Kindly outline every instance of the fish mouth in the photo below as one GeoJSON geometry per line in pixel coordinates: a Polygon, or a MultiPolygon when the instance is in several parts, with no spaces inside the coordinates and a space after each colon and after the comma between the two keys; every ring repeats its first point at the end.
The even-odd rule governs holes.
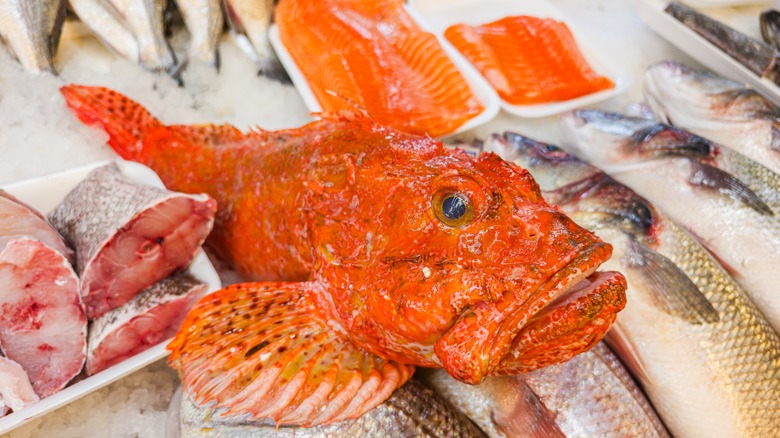
{"type": "MultiPolygon", "coordinates": [[[[579,253],[543,283],[522,303],[510,292],[505,293],[507,298],[503,303],[479,303],[461,317],[445,335],[437,341],[434,348],[444,367],[453,377],[464,382],[476,384],[489,374],[502,374],[508,370],[532,370],[540,366],[527,366],[527,362],[542,363],[533,357],[556,346],[563,346],[562,352],[566,350],[566,344],[578,343],[577,329],[581,329],[596,317],[607,316],[607,326],[614,320],[614,314],[625,306],[625,278],[617,272],[596,272],[597,268],[611,256],[611,245],[597,241],[579,253]]],[[[561,362],[591,346],[590,345],[556,361],[556,355],[545,354],[548,362],[541,366],[561,362]]],[[[605,328],[596,341],[604,335],[605,328]]]]}

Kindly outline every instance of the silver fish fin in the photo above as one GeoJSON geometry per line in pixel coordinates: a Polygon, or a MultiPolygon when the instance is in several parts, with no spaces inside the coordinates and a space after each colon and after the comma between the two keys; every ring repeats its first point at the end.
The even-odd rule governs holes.
{"type": "Polygon", "coordinates": [[[620,323],[620,319],[618,318],[603,339],[626,367],[634,378],[645,387],[654,385],[645,365],[638,352],[638,350],[631,340],[628,334],[628,330],[620,323]]]}
{"type": "Polygon", "coordinates": [[[665,256],[657,253],[632,238],[629,244],[629,250],[626,256],[626,261],[629,269],[636,270],[645,285],[653,291],[660,308],[666,313],[680,318],[692,324],[714,323],[719,321],[719,315],[712,305],[691,280],[681,269],[665,256]]]}
{"type": "Polygon", "coordinates": [[[746,205],[760,214],[774,217],[774,213],[771,209],[757,194],[738,179],[732,175],[722,170],[706,164],[695,161],[691,161],[692,169],[692,173],[687,181],[695,186],[717,190],[727,195],[733,199],[746,205]]]}
{"type": "Polygon", "coordinates": [[[56,13],[52,15],[52,21],[46,24],[46,28],[50,30],[49,45],[50,56],[53,58],[57,51],[65,18],[67,2],[66,0],[59,0],[59,4],[56,13]]]}

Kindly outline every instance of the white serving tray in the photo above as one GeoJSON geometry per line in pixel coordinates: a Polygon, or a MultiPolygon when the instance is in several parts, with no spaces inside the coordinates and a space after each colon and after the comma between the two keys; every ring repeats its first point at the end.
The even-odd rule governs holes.
{"type": "Polygon", "coordinates": [[[657,33],[684,52],[704,65],[711,70],[721,75],[741,83],[745,83],[770,100],[776,105],[780,105],[780,88],[770,80],[758,76],[692,30],[664,11],[668,2],[661,0],[639,0],[639,12],[642,19],[657,33]]]}
{"type": "Polygon", "coordinates": [[[621,66],[594,49],[577,27],[576,23],[545,0],[409,0],[409,8],[417,19],[434,34],[449,53],[454,52],[458,58],[469,63],[447,40],[443,34],[449,26],[460,23],[476,26],[495,21],[508,16],[528,15],[543,18],[549,18],[565,22],[573,34],[582,53],[592,68],[598,73],[614,81],[615,87],[565,101],[530,105],[514,105],[500,98],[502,109],[514,115],[526,118],[534,118],[545,117],[585,106],[589,106],[616,96],[626,91],[629,85],[628,74],[621,66]]]}
{"type": "MultiPolygon", "coordinates": [[[[482,112],[468,120],[454,131],[441,136],[445,137],[463,132],[481,125],[493,119],[498,113],[500,109],[500,98],[489,84],[473,66],[452,47],[443,45],[444,50],[451,59],[470,87],[472,92],[484,107],[482,112]]],[[[308,108],[315,113],[321,112],[322,108],[317,100],[304,76],[280,39],[278,27],[274,24],[269,30],[269,39],[274,50],[308,108]]],[[[407,5],[406,9],[421,28],[425,31],[433,33],[407,5]]]]}
{"type": "MultiPolygon", "coordinates": [[[[0,435],[82,397],[116,380],[167,356],[166,346],[169,339],[114,366],[70,385],[59,392],[41,400],[25,409],[17,411],[0,418],[0,435]]],[[[69,192],[95,168],[112,163],[105,161],[66,171],[15,183],[0,187],[39,211],[45,215],[58,205],[69,192]]],[[[208,285],[208,292],[213,292],[221,288],[219,277],[206,255],[201,248],[190,266],[190,273],[208,285]]],[[[160,187],[164,187],[158,176],[149,168],[137,163],[120,160],[116,162],[123,173],[136,182],[160,187]]]]}

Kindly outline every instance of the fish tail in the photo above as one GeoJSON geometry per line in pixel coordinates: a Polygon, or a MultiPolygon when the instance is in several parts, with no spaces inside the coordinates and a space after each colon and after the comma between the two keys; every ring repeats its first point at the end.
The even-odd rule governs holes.
{"type": "Polygon", "coordinates": [[[86,124],[100,126],[109,134],[108,144],[124,159],[144,162],[141,158],[145,155],[143,137],[150,132],[165,126],[138,103],[115,91],[101,87],[74,85],[67,85],[59,88],[68,106],[80,120],[86,124]]]}

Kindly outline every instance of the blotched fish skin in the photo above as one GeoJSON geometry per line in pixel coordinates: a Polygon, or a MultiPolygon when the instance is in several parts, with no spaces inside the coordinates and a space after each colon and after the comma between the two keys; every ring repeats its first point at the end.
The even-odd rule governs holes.
{"type": "Polygon", "coordinates": [[[780,281],[780,223],[774,213],[767,210],[767,202],[735,177],[687,153],[692,148],[697,151],[701,144],[709,144],[706,140],[656,122],[593,110],[579,110],[562,115],[560,119],[563,149],[591,163],[651,202],[671,219],[692,233],[706,248],[712,252],[745,290],[775,330],[780,330],[780,296],[776,292],[780,281]]]}
{"type": "Polygon", "coordinates": [[[175,0],[190,35],[188,54],[188,61],[206,63],[218,68],[219,62],[218,46],[224,23],[222,8],[220,0],[175,0]]]}
{"type": "Polygon", "coordinates": [[[672,434],[679,437],[714,436],[771,436],[780,430],[780,339],[743,290],[692,236],[661,214],[648,202],[597,169],[556,148],[510,133],[485,140],[485,148],[528,169],[539,183],[545,198],[562,209],[579,224],[590,229],[614,246],[615,252],[608,264],[626,274],[629,284],[627,305],[606,337],[640,383],[672,434]]]}
{"type": "Polygon", "coordinates": [[[190,195],[135,183],[125,178],[115,163],[93,170],[48,216],[52,224],[76,250],[76,266],[81,282],[81,291],[89,318],[93,319],[124,304],[143,289],[172,273],[188,265],[212,228],[216,211],[216,201],[206,195],[190,195]]]}
{"type": "Polygon", "coordinates": [[[138,63],[140,59],[138,42],[122,16],[105,0],[69,0],[70,6],[80,19],[104,45],[120,56],[134,63],[138,63]]]}
{"type": "Polygon", "coordinates": [[[167,0],[105,0],[115,9],[124,20],[128,28],[133,34],[138,44],[140,62],[146,68],[152,71],[170,71],[174,68],[176,61],[173,52],[165,39],[164,30],[164,11],[167,0]]]}
{"type": "Polygon", "coordinates": [[[674,61],[665,61],[649,67],[645,73],[644,95],[653,112],[660,120],[683,128],[733,150],[761,164],[776,173],[780,173],[780,109],[758,93],[744,85],[708,72],[700,73],[685,65],[674,61]]]}
{"type": "Polygon", "coordinates": [[[208,286],[185,271],[162,280],[142,291],[125,304],[92,321],[87,343],[86,371],[88,375],[93,375],[125,359],[141,352],[173,336],[178,330],[181,323],[190,307],[205,294],[208,286]]]}
{"type": "Polygon", "coordinates": [[[4,41],[11,51],[27,70],[38,73],[43,72],[56,73],[53,62],[53,58],[56,51],[65,14],[66,0],[3,0],[0,4],[0,38],[4,41]]]}
{"type": "Polygon", "coordinates": [[[576,356],[567,362],[516,376],[491,377],[478,385],[468,385],[458,382],[439,370],[420,370],[421,378],[473,421],[492,438],[525,437],[549,438],[554,437],[669,437],[668,433],[640,389],[617,358],[605,344],[599,343],[591,350],[576,356]]]}
{"type": "Polygon", "coordinates": [[[665,9],[666,12],[692,30],[760,77],[764,77],[776,83],[780,82],[780,67],[778,63],[776,48],[754,39],[710,17],[705,15],[690,7],[672,0],[665,9]]]}
{"type": "Polygon", "coordinates": [[[398,389],[383,403],[358,418],[327,425],[309,428],[293,427],[280,427],[258,424],[225,424],[214,421],[213,413],[207,408],[200,408],[182,395],[180,390],[175,394],[170,410],[179,410],[179,429],[167,434],[165,438],[239,438],[262,437],[316,438],[337,437],[435,437],[448,438],[452,437],[471,438],[485,437],[485,434],[464,415],[455,409],[437,393],[413,378],[398,389]]]}

